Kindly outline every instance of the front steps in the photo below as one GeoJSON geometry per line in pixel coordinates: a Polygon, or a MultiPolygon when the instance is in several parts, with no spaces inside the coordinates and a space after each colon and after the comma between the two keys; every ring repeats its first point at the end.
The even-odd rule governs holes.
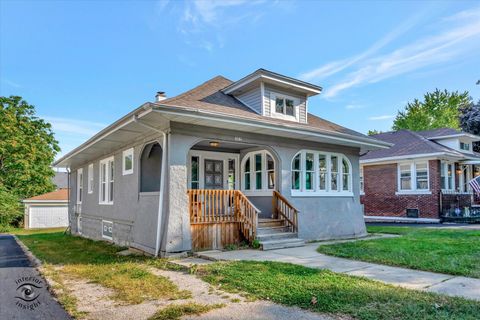
{"type": "Polygon", "coordinates": [[[291,232],[290,228],[285,225],[285,221],[281,219],[259,219],[258,221],[257,234],[256,238],[259,242],[261,246],[262,250],[270,250],[288,248],[304,246],[305,242],[303,239],[299,239],[297,233],[291,232]]]}

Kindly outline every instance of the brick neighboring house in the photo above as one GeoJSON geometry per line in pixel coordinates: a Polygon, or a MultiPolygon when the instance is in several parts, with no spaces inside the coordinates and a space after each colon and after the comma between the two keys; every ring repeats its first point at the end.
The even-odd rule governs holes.
{"type": "Polygon", "coordinates": [[[383,220],[437,222],[443,217],[451,217],[458,216],[467,217],[480,214],[480,208],[475,207],[478,202],[478,197],[474,195],[468,183],[472,178],[480,175],[480,154],[473,151],[472,142],[480,141],[480,137],[448,128],[416,132],[405,130],[382,133],[371,137],[394,145],[389,149],[371,151],[361,156],[360,163],[361,202],[364,206],[364,212],[366,220],[383,220]]]}

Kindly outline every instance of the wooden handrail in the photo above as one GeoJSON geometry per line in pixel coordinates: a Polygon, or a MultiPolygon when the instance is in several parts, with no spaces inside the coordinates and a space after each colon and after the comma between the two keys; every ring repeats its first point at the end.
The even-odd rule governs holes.
{"type": "Polygon", "coordinates": [[[274,190],[272,200],[272,207],[274,212],[274,216],[276,217],[280,216],[286,221],[286,225],[291,228],[292,232],[298,232],[298,215],[299,211],[294,207],[289,202],[285,197],[281,195],[278,191],[274,190]]]}
{"type": "Polygon", "coordinates": [[[189,212],[191,224],[204,224],[215,223],[234,222],[238,223],[243,236],[251,243],[255,240],[259,214],[261,213],[241,191],[237,190],[220,190],[198,189],[192,189],[187,191],[189,199],[189,212]]]}

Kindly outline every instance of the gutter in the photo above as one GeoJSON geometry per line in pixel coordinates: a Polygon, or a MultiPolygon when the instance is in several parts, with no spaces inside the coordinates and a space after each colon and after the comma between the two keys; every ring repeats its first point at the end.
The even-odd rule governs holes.
{"type": "Polygon", "coordinates": [[[162,218],[164,197],[166,174],[166,170],[167,156],[166,158],[167,152],[167,133],[164,131],[142,122],[138,119],[138,115],[134,115],[132,118],[135,123],[162,134],[162,154],[161,175],[158,212],[157,225],[156,239],[155,246],[155,257],[158,257],[161,246],[160,239],[160,231],[162,223],[162,218]]]}

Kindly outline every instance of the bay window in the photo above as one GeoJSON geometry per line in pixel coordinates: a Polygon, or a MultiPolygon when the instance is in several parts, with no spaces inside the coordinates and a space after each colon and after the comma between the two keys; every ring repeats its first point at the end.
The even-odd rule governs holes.
{"type": "Polygon", "coordinates": [[[429,181],[428,162],[422,161],[420,162],[406,162],[398,164],[398,193],[420,193],[429,191],[429,181]]]}
{"type": "Polygon", "coordinates": [[[249,152],[244,158],[242,162],[242,190],[253,195],[261,195],[263,193],[271,195],[271,191],[275,189],[275,163],[271,154],[264,150],[260,151],[249,152]]]}
{"type": "Polygon", "coordinates": [[[303,150],[296,154],[292,161],[291,167],[292,173],[292,196],[349,196],[353,196],[352,187],[352,170],[351,165],[347,157],[341,154],[317,151],[303,150]]]}

